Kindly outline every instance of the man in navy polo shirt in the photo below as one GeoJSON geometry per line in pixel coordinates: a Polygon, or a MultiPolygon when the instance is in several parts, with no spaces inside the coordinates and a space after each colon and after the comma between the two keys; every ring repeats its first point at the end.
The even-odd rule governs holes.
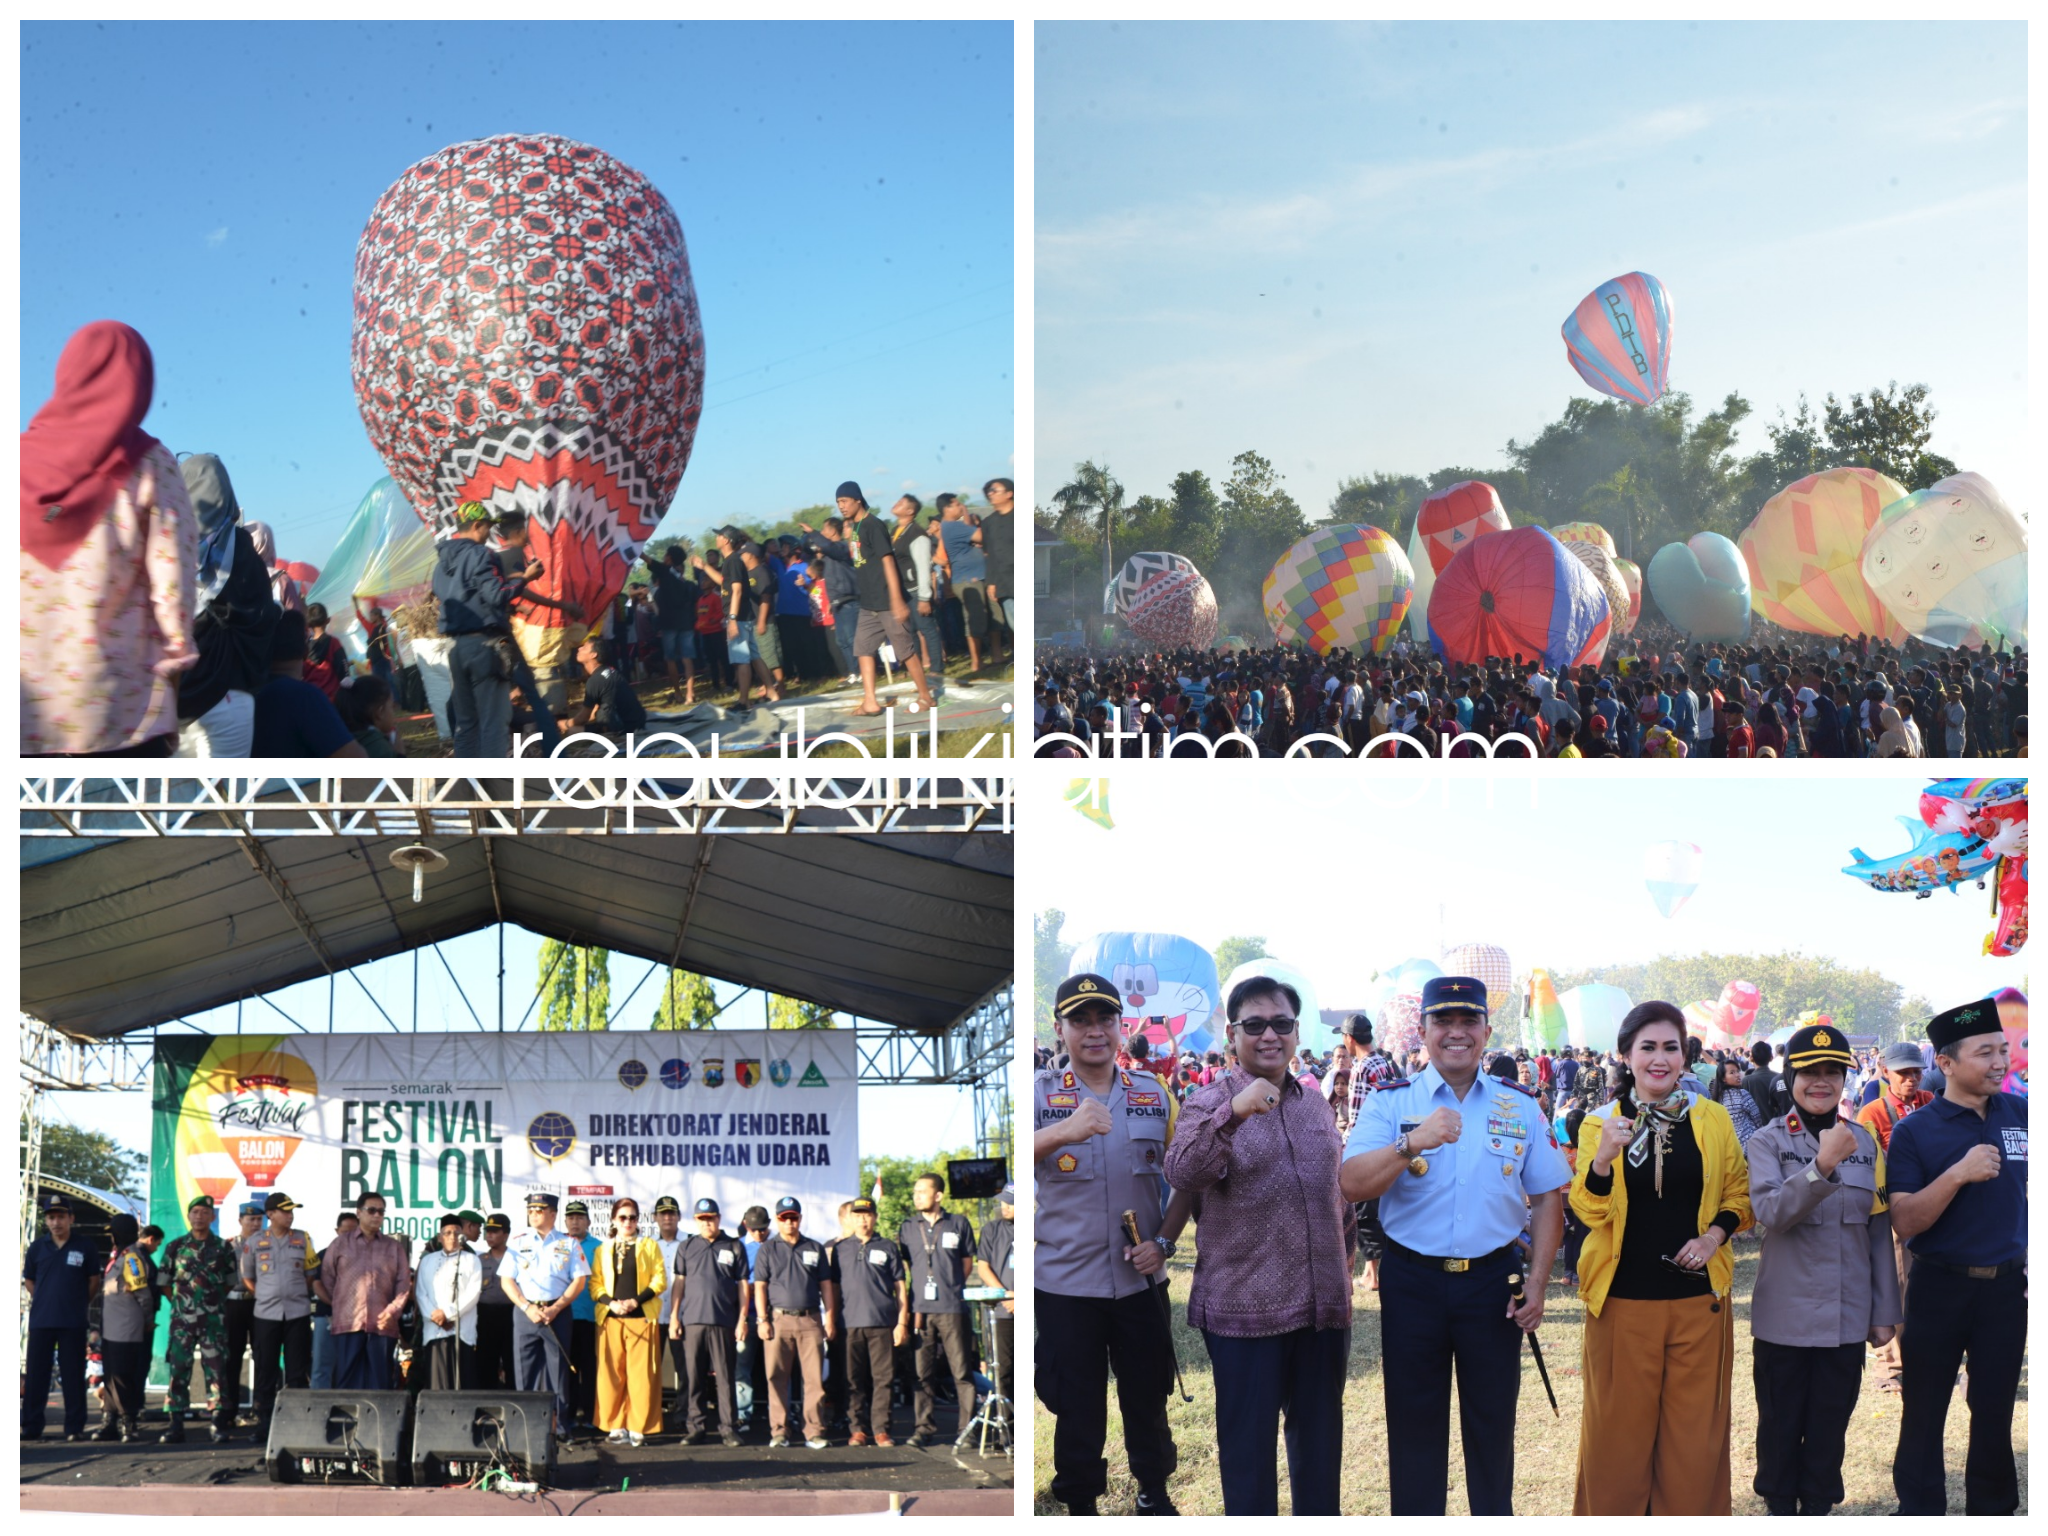
{"type": "Polygon", "coordinates": [[[2010,1064],[1995,1002],[1982,1000],[1947,1010],[1930,1021],[1927,1033],[1946,1081],[1942,1096],[1896,1123],[1887,1158],[1893,1225],[1914,1256],[1901,1341],[1902,1423],[1893,1472],[1900,1514],[1946,1514],[1943,1433],[1957,1371],[1967,1357],[1970,1431],[1964,1478],[1966,1514],[2013,1514],[2020,1498],[2011,1429],[2026,1332],[2027,1100],[1998,1090],[2010,1064]]]}
{"type": "Polygon", "coordinates": [[[51,1196],[44,1205],[45,1233],[34,1240],[24,1256],[23,1279],[32,1293],[25,1365],[27,1377],[21,1412],[22,1439],[33,1440],[42,1437],[54,1352],[65,1405],[65,1440],[84,1440],[87,1409],[86,1384],[87,1308],[102,1273],[92,1241],[74,1231],[74,1211],[65,1196],[51,1196]]]}

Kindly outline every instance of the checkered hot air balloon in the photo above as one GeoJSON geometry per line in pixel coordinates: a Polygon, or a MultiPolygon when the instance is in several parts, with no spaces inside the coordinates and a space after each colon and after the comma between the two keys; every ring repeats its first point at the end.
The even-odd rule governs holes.
{"type": "Polygon", "coordinates": [[[1639,271],[1605,282],[1580,301],[1561,327],[1571,365],[1585,382],[1601,393],[1641,407],[1653,404],[1666,390],[1672,325],[1672,304],[1667,290],[1655,277],[1639,271]]]}
{"type": "Polygon", "coordinates": [[[1206,648],[1214,642],[1218,628],[1217,602],[1209,582],[1186,556],[1165,552],[1140,552],[1129,557],[1105,594],[1105,612],[1122,616],[1133,635],[1151,644],[1169,648],[1188,647],[1206,648]]]}
{"type": "Polygon", "coordinates": [[[1608,598],[1591,571],[1544,528],[1524,527],[1472,542],[1438,575],[1430,603],[1429,630],[1432,647],[1448,661],[1481,664],[1488,658],[1539,657],[1550,667],[1600,662],[1614,626],[1608,598]]]}
{"type": "Polygon", "coordinates": [[[1832,468],[1799,480],[1772,495],[1737,541],[1750,575],[1753,611],[1772,623],[1798,632],[1845,637],[1868,635],[1899,643],[1906,631],[1887,610],[1861,571],[1862,547],[1885,507],[1907,495],[1906,487],[1877,471],[1865,468],[1832,468]]]}
{"type": "Polygon", "coordinates": [[[1263,610],[1279,644],[1302,643],[1320,655],[1340,647],[1377,653],[1391,646],[1410,607],[1416,578],[1407,556],[1388,533],[1370,525],[1344,525],[1319,527],[1287,549],[1263,581],[1263,610]]]}

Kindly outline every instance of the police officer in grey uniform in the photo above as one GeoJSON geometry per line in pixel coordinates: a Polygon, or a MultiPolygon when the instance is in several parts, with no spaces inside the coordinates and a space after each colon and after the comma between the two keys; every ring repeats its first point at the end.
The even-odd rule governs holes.
{"type": "Polygon", "coordinates": [[[282,1191],[272,1191],[263,1203],[270,1226],[245,1242],[241,1259],[242,1283],[253,1298],[252,1343],[257,1442],[266,1441],[280,1379],[280,1354],[283,1360],[283,1385],[295,1389],[305,1389],[310,1382],[312,1309],[319,1272],[319,1255],[306,1232],[293,1230],[294,1202],[282,1191]]]}
{"type": "Polygon", "coordinates": [[[1176,1110],[1170,1094],[1139,1086],[1116,1066],[1123,1000],[1107,978],[1086,973],[1063,980],[1055,994],[1055,1026],[1070,1065],[1035,1074],[1033,1153],[1037,1194],[1034,1259],[1035,1393],[1056,1418],[1052,1495],[1076,1515],[1094,1514],[1107,1485],[1106,1439],[1108,1375],[1115,1372],[1130,1470],[1139,1487],[1137,1514],[1174,1515],[1165,1486],[1178,1461],[1165,1409],[1175,1370],[1168,1318],[1150,1277],[1161,1274],[1173,1246],[1160,1238],[1164,1160],[1176,1110]],[[1141,1243],[1131,1247],[1121,1225],[1124,1210],[1135,1212],[1141,1243]]]}

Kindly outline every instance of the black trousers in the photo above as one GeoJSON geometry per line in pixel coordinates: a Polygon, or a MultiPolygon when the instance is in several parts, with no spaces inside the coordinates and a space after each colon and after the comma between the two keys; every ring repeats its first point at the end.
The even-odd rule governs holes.
{"type": "Polygon", "coordinates": [[[424,1375],[425,1389],[435,1391],[471,1391],[477,1388],[474,1347],[461,1342],[458,1335],[429,1341],[422,1347],[426,1368],[424,1375]]]}
{"type": "Polygon", "coordinates": [[[124,1419],[132,1426],[138,1419],[144,1405],[144,1395],[152,1348],[150,1340],[127,1342],[103,1340],[100,1345],[107,1400],[103,1417],[103,1423],[112,1424],[124,1419]]]}
{"type": "Polygon", "coordinates": [[[24,1436],[39,1436],[43,1431],[51,1379],[53,1356],[64,1400],[64,1432],[68,1435],[84,1433],[87,1417],[86,1363],[87,1329],[81,1328],[30,1328],[27,1340],[26,1379],[20,1426],[24,1436]]]}
{"type": "Polygon", "coordinates": [[[829,1420],[844,1420],[848,1409],[850,1390],[848,1350],[844,1332],[839,1340],[829,1341],[824,1388],[829,1420]]]}
{"type": "Polygon", "coordinates": [[[1455,1369],[1469,1507],[1474,1515],[1512,1515],[1513,1443],[1523,1334],[1507,1315],[1510,1276],[1520,1262],[1511,1254],[1454,1274],[1422,1264],[1389,1247],[1381,1267],[1382,1364],[1388,1426],[1390,1503],[1393,1515],[1444,1515],[1447,1501],[1451,1386],[1455,1369]]]}
{"type": "Polygon", "coordinates": [[[1100,1498],[1107,1488],[1107,1397],[1110,1372],[1114,1369],[1130,1473],[1142,1490],[1162,1489],[1178,1464],[1166,1410],[1174,1374],[1174,1358],[1167,1318],[1157,1295],[1147,1291],[1120,1298],[1073,1297],[1035,1289],[1037,1340],[1035,1351],[1035,1392],[1056,1421],[1051,1492],[1056,1500],[1069,1505],[1100,1498]]]}
{"type": "Polygon", "coordinates": [[[310,1385],[312,1331],[309,1316],[283,1320],[256,1318],[251,1321],[251,1343],[254,1360],[254,1401],[259,1426],[269,1425],[280,1383],[280,1360],[282,1356],[283,1385],[300,1390],[310,1385]]]}
{"type": "Polygon", "coordinates": [[[1758,1409],[1757,1468],[1753,1488],[1774,1515],[1824,1515],[1845,1498],[1842,1474],[1847,1429],[1860,1391],[1865,1345],[1859,1341],[1831,1348],[1787,1346],[1753,1338],[1753,1380],[1758,1409]]]}
{"type": "Polygon", "coordinates": [[[252,1300],[247,1302],[230,1301],[224,1305],[226,1341],[221,1370],[222,1391],[225,1400],[222,1405],[222,1420],[231,1428],[241,1404],[241,1375],[244,1359],[250,1349],[255,1308],[252,1300]]]}
{"type": "Polygon", "coordinates": [[[1902,1425],[1893,1470],[1901,1515],[1946,1513],[1943,1434],[1957,1371],[1967,1358],[1970,1431],[1964,1472],[1965,1514],[2000,1515],[2016,1513],[2020,1493],[2012,1444],[2012,1422],[2027,1323],[2024,1270],[2016,1270],[1995,1279],[1979,1280],[1918,1260],[1905,1299],[1905,1327],[1901,1337],[1902,1425]]]}
{"type": "Polygon", "coordinates": [[[925,1327],[918,1335],[915,1433],[929,1436],[936,1433],[937,1398],[933,1389],[943,1369],[950,1368],[955,1388],[957,1408],[956,1435],[965,1429],[975,1410],[976,1392],[973,1379],[974,1353],[970,1323],[964,1312],[925,1314],[925,1327]]]}
{"type": "Polygon", "coordinates": [[[998,1303],[991,1314],[994,1325],[994,1336],[992,1348],[994,1359],[989,1362],[990,1370],[1002,1395],[1011,1402],[1011,1422],[1015,1422],[1014,1371],[1014,1314],[1002,1311],[998,1303]]]}
{"type": "Polygon", "coordinates": [[[513,1343],[513,1316],[516,1309],[509,1305],[480,1305],[477,1309],[477,1338],[474,1365],[478,1387],[483,1390],[513,1390],[516,1386],[513,1343]]]}
{"type": "Polygon", "coordinates": [[[576,1419],[586,1424],[594,1421],[596,1397],[597,1365],[597,1326],[595,1320],[572,1319],[570,1357],[574,1376],[571,1393],[576,1419]]]}
{"type": "Polygon", "coordinates": [[[883,1433],[888,1432],[894,1371],[893,1327],[854,1327],[847,1330],[841,1356],[847,1361],[849,1380],[849,1421],[851,1432],[883,1433]]]}
{"type": "Polygon", "coordinates": [[[1278,1469],[1273,1447],[1283,1414],[1293,1516],[1339,1514],[1339,1472],[1343,1462],[1343,1395],[1350,1345],[1350,1329],[1305,1328],[1267,1337],[1226,1337],[1203,1331],[1212,1365],[1219,1458],[1225,1515],[1278,1515],[1278,1469]]]}
{"type": "Polygon", "coordinates": [[[706,1427],[706,1399],[714,1390],[720,1434],[736,1433],[735,1378],[737,1346],[732,1325],[685,1323],[678,1368],[686,1410],[685,1433],[701,1433],[706,1427]]]}

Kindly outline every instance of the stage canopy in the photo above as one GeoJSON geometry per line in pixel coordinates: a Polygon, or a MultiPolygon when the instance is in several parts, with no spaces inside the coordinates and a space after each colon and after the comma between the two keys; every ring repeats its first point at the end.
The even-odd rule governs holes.
{"type": "Polygon", "coordinates": [[[1011,839],[996,832],[862,835],[479,835],[430,838],[449,866],[426,875],[422,903],[412,903],[411,877],[389,861],[413,836],[180,837],[22,840],[21,1011],[73,1035],[108,1038],[507,922],[557,940],[612,950],[918,1032],[946,1032],[1012,977],[1011,839]]]}

